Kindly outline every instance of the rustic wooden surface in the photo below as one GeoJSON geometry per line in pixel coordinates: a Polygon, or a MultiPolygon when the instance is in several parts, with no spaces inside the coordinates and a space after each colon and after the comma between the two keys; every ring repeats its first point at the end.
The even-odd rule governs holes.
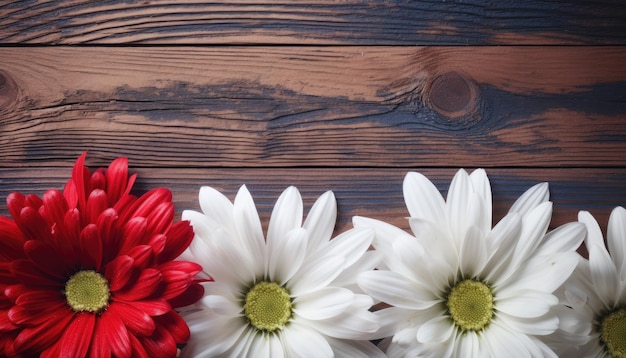
{"type": "Polygon", "coordinates": [[[4,199],[12,191],[42,194],[45,189],[62,187],[78,154],[89,149],[88,166],[102,166],[119,156],[129,156],[131,171],[138,173],[137,194],[159,185],[172,189],[178,213],[186,208],[198,209],[197,192],[202,184],[216,187],[232,198],[240,184],[248,184],[266,220],[274,201],[285,186],[298,185],[308,206],[325,190],[334,190],[339,204],[338,232],[349,228],[351,215],[367,215],[407,228],[401,186],[404,174],[411,169],[426,173],[444,192],[457,168],[485,167],[493,183],[495,219],[502,217],[515,198],[534,183],[549,181],[555,206],[552,227],[575,220],[578,209],[591,210],[604,229],[612,207],[626,204],[626,5],[621,1],[519,2],[499,1],[294,1],[265,3],[258,1],[201,2],[195,1],[0,1],[0,214],[7,215],[4,199]]]}

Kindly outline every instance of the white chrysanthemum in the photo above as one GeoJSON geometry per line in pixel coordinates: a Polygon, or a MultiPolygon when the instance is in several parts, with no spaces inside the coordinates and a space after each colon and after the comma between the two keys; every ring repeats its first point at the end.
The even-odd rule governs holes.
{"type": "Polygon", "coordinates": [[[461,169],[453,179],[445,201],[435,186],[420,173],[408,173],[404,182],[404,196],[410,215],[409,222],[414,235],[381,221],[359,217],[354,218],[355,228],[370,227],[376,230],[373,246],[384,255],[381,270],[362,273],[357,281],[366,293],[392,306],[376,312],[381,318],[379,337],[392,337],[383,343],[388,344],[387,355],[393,357],[556,357],[553,351],[536,337],[554,332],[558,326],[558,318],[550,309],[559,303],[553,293],[570,275],[577,263],[577,250],[584,237],[584,226],[578,223],[567,224],[546,235],[553,205],[548,200],[548,187],[546,183],[533,186],[517,200],[508,213],[495,227],[491,227],[492,208],[490,184],[484,170],[476,170],[470,175],[461,169]]]}
{"type": "Polygon", "coordinates": [[[209,187],[201,188],[199,198],[202,213],[184,210],[182,218],[191,222],[196,235],[188,249],[181,257],[203,265],[203,274],[215,281],[204,283],[205,295],[200,302],[183,315],[191,330],[191,339],[182,352],[185,357],[375,357],[384,355],[375,345],[363,339],[379,328],[378,318],[369,309],[374,301],[357,288],[356,277],[361,272],[373,269],[379,260],[375,252],[368,250],[375,234],[370,229],[351,229],[331,240],[336,218],[336,201],[331,191],[323,194],[313,206],[303,224],[303,206],[300,194],[295,187],[290,187],[283,192],[273,209],[265,241],[257,210],[249,191],[243,185],[232,204],[224,195],[209,187]]]}
{"type": "Polygon", "coordinates": [[[587,226],[587,236],[584,241],[590,256],[588,260],[581,257],[576,270],[559,291],[563,305],[560,310],[561,323],[559,330],[547,340],[562,357],[626,357],[626,209],[617,206],[612,212],[609,219],[607,234],[608,252],[600,228],[597,222],[589,212],[581,211],[578,217],[580,222],[587,226]]]}

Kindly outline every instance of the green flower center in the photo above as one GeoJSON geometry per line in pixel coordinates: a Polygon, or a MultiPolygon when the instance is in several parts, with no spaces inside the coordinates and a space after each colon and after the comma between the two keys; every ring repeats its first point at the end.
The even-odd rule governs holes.
{"type": "Polygon", "coordinates": [[[98,312],[107,306],[110,295],[108,283],[104,277],[98,273],[92,270],[85,270],[77,273],[70,277],[65,286],[65,296],[70,307],[75,311],[81,311],[98,312]]]}
{"type": "Polygon", "coordinates": [[[490,323],[493,316],[494,309],[493,296],[489,287],[485,284],[478,281],[467,279],[456,284],[449,293],[447,300],[447,305],[450,315],[457,326],[464,331],[477,331],[482,329],[490,323]]]}
{"type": "Polygon", "coordinates": [[[283,328],[292,316],[292,302],[288,291],[276,283],[263,281],[256,284],[247,292],[245,299],[244,308],[245,314],[250,323],[259,330],[270,333],[275,332],[283,328]]]}
{"type": "Polygon", "coordinates": [[[613,358],[626,358],[626,309],[622,308],[612,312],[603,318],[601,325],[601,339],[605,346],[605,348],[613,358]]]}

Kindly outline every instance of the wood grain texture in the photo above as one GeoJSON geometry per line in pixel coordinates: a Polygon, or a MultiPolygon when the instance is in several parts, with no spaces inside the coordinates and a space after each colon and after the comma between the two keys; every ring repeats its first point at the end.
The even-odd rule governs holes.
{"type": "Polygon", "coordinates": [[[626,47],[321,47],[20,47],[0,49],[0,166],[35,166],[73,159],[86,149],[134,158],[136,167],[463,167],[624,167],[626,146],[626,47]]]}
{"type": "MultiPolygon", "coordinates": [[[[411,169],[313,169],[309,168],[289,169],[220,168],[199,170],[195,168],[175,169],[153,168],[135,168],[132,158],[129,164],[131,172],[139,175],[132,193],[139,195],[156,187],[167,187],[172,191],[178,220],[183,209],[199,210],[197,195],[201,186],[211,186],[219,190],[232,200],[240,186],[245,184],[253,195],[263,223],[267,225],[272,207],[280,194],[288,185],[294,185],[300,189],[307,211],[318,196],[331,189],[337,198],[338,210],[337,232],[342,232],[351,227],[351,216],[358,215],[380,219],[409,230],[406,218],[408,214],[402,194],[402,181],[407,171],[417,171],[427,176],[445,195],[456,169],[415,168],[411,169]]],[[[512,169],[487,169],[492,186],[494,205],[493,222],[502,218],[516,199],[527,189],[540,182],[548,181],[554,208],[551,227],[556,227],[568,222],[576,221],[578,210],[588,210],[595,216],[605,231],[609,213],[615,206],[626,205],[626,168],[616,169],[512,169]]],[[[43,167],[34,169],[0,169],[0,215],[8,215],[5,199],[10,192],[16,191],[41,195],[48,189],[62,189],[70,175],[73,162],[69,162],[60,167],[43,167]]],[[[100,153],[90,153],[87,163],[92,169],[108,165],[113,156],[100,153]]]]}
{"type": "Polygon", "coordinates": [[[626,44],[626,6],[622,0],[551,1],[547,0],[512,1],[472,0],[439,1],[435,0],[418,1],[402,0],[373,2],[364,0],[320,1],[274,1],[270,4],[254,0],[242,0],[225,2],[175,1],[136,1],[120,0],[98,1],[78,0],[3,1],[0,7],[0,43],[13,44],[282,44],[434,45],[550,44],[626,44]]]}

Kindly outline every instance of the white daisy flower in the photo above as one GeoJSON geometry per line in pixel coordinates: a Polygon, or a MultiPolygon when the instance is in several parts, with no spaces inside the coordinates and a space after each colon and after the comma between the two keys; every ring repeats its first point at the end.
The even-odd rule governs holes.
{"type": "Polygon", "coordinates": [[[552,204],[548,200],[548,185],[544,183],[532,187],[517,200],[508,213],[495,227],[491,228],[492,214],[491,187],[484,170],[476,170],[470,175],[461,169],[452,180],[446,201],[426,177],[417,173],[408,173],[404,182],[404,197],[410,214],[409,223],[414,235],[381,221],[359,217],[353,219],[356,228],[370,227],[377,231],[373,246],[384,255],[381,270],[361,273],[358,282],[365,292],[392,306],[376,312],[381,318],[379,337],[392,337],[384,342],[389,345],[386,353],[391,357],[555,357],[554,352],[537,337],[555,332],[559,320],[551,309],[559,303],[553,292],[569,277],[578,262],[576,250],[582,242],[585,232],[583,224],[569,223],[545,235],[551,218],[552,204]]]}
{"type": "Polygon", "coordinates": [[[183,357],[385,357],[375,345],[364,339],[379,328],[378,318],[369,310],[374,301],[357,288],[356,277],[361,272],[373,269],[379,260],[376,253],[368,250],[375,234],[370,229],[351,229],[331,240],[336,218],[336,200],[331,191],[318,198],[303,224],[303,202],[296,187],[288,187],[279,198],[272,212],[265,241],[257,210],[249,191],[243,185],[232,203],[222,194],[210,187],[202,187],[198,196],[202,212],[184,211],[182,217],[192,223],[196,236],[182,257],[203,265],[203,277],[214,281],[204,283],[205,295],[196,305],[183,315],[189,326],[192,338],[182,352],[183,357]]]}
{"type": "Polygon", "coordinates": [[[605,246],[602,232],[597,222],[589,212],[581,211],[578,216],[579,221],[587,226],[587,235],[585,239],[585,245],[589,253],[589,260],[581,257],[577,268],[560,291],[560,297],[564,305],[560,311],[561,322],[559,330],[551,338],[549,342],[561,356],[598,357],[626,357],[626,210],[622,207],[617,207],[612,212],[609,219],[607,231],[608,252],[605,246]]]}

